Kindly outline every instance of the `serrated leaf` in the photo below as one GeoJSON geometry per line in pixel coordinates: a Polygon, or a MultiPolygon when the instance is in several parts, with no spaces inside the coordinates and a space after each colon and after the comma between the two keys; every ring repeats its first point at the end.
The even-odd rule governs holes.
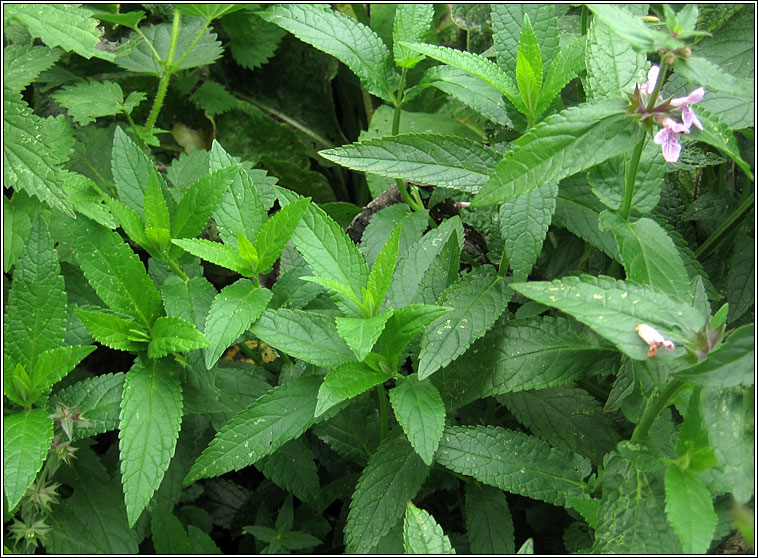
{"type": "Polygon", "coordinates": [[[628,42],[620,41],[610,28],[599,19],[593,19],[587,38],[586,62],[588,87],[591,97],[597,100],[612,98],[622,98],[623,92],[633,90],[635,82],[642,82],[645,74],[646,58],[644,53],[634,51],[628,42]]]}
{"type": "Polygon", "coordinates": [[[483,206],[507,200],[545,184],[555,182],[590,167],[618,154],[627,151],[639,141],[642,132],[637,123],[626,114],[624,103],[618,99],[595,104],[584,104],[570,108],[549,117],[513,143],[512,148],[498,164],[496,169],[471,203],[476,206],[483,206]]]}
{"type": "Polygon", "coordinates": [[[33,37],[39,37],[49,47],[59,46],[68,51],[72,51],[87,59],[94,57],[112,61],[115,57],[112,53],[99,49],[102,31],[97,27],[97,21],[90,17],[90,11],[77,4],[17,4],[9,7],[5,17],[16,19],[25,25],[33,37]]]}
{"type": "Polygon", "coordinates": [[[32,384],[28,400],[29,404],[33,403],[43,394],[69,373],[84,358],[94,351],[96,346],[67,346],[50,349],[41,353],[36,362],[31,375],[32,384]]]}
{"type": "Polygon", "coordinates": [[[22,205],[18,203],[15,197],[10,200],[3,198],[3,264],[5,273],[9,273],[16,262],[26,243],[32,223],[30,212],[22,205]]]}
{"type": "Polygon", "coordinates": [[[281,488],[291,493],[301,500],[309,504],[318,505],[320,497],[320,483],[318,473],[318,469],[313,452],[307,442],[302,438],[297,438],[286,443],[274,453],[258,462],[257,466],[265,476],[281,488]]]}
{"type": "Polygon", "coordinates": [[[249,12],[243,12],[221,19],[221,25],[230,38],[228,45],[235,62],[248,69],[252,70],[261,66],[274,56],[275,52],[286,32],[281,28],[265,21],[256,14],[249,12]]]}
{"type": "Polygon", "coordinates": [[[366,289],[370,295],[373,308],[378,308],[381,304],[389,287],[396,264],[399,247],[400,236],[402,232],[402,225],[399,224],[387,240],[384,246],[378,254],[369,274],[366,289]]]}
{"type": "Polygon", "coordinates": [[[394,414],[404,431],[408,440],[425,463],[431,465],[443,431],[445,415],[445,407],[437,389],[429,382],[419,381],[415,375],[410,375],[389,391],[389,395],[394,414]]]}
{"type": "Polygon", "coordinates": [[[14,271],[4,315],[4,354],[10,357],[14,364],[22,364],[28,373],[33,370],[41,353],[47,350],[57,348],[62,344],[66,328],[66,295],[53,239],[50,234],[45,220],[38,214],[33,220],[29,234],[14,271]]]}
{"type": "MultiPolygon", "coordinates": [[[[55,400],[71,407],[78,407],[87,422],[86,427],[76,423],[73,432],[73,439],[80,439],[118,428],[120,407],[125,378],[125,374],[120,372],[114,374],[110,373],[83,380],[56,392],[53,396],[55,400]]],[[[55,407],[51,402],[47,407],[52,413],[55,407]]]]}
{"type": "Polygon", "coordinates": [[[236,272],[243,276],[250,277],[254,276],[255,272],[247,262],[243,260],[238,251],[232,246],[215,242],[201,238],[187,238],[185,239],[172,239],[171,243],[200,258],[236,272]]]}
{"type": "Polygon", "coordinates": [[[346,342],[359,361],[363,361],[371,350],[384,329],[387,321],[392,316],[392,310],[386,312],[369,318],[334,317],[337,330],[340,335],[346,342]]]}
{"type": "Polygon", "coordinates": [[[139,351],[144,350],[149,339],[145,327],[134,320],[124,318],[108,312],[86,310],[82,308],[75,308],[74,311],[86,329],[97,342],[113,349],[127,351],[139,351]]]}
{"type": "Polygon", "coordinates": [[[505,252],[508,256],[513,275],[514,281],[522,281],[527,279],[540,253],[555,209],[558,190],[557,184],[547,184],[532,191],[520,195],[502,204],[499,213],[501,231],[505,242],[505,252]]]}
{"type": "Polygon", "coordinates": [[[61,165],[68,158],[59,152],[54,141],[45,131],[44,121],[36,116],[22,99],[20,93],[4,94],[3,109],[3,130],[4,186],[22,190],[70,216],[74,216],[72,205],[58,181],[61,165]]]}
{"type": "Polygon", "coordinates": [[[495,168],[500,157],[495,151],[478,143],[461,137],[430,134],[404,134],[370,139],[332,149],[319,151],[320,155],[343,166],[383,176],[454,188],[460,190],[473,193],[478,192],[495,168]]]}
{"type": "Polygon", "coordinates": [[[418,379],[427,377],[465,352],[472,342],[485,334],[505,309],[512,293],[503,280],[491,266],[481,266],[446,289],[439,301],[441,305],[451,306],[453,310],[431,323],[424,332],[419,356],[418,379]]]}
{"type": "Polygon", "coordinates": [[[213,366],[229,345],[261,316],[272,296],[271,291],[257,287],[248,279],[240,279],[234,283],[224,288],[214,299],[208,311],[204,333],[211,345],[205,350],[205,365],[209,369],[213,366]]]}
{"type": "Polygon", "coordinates": [[[354,359],[354,355],[336,330],[333,318],[311,312],[281,308],[274,311],[265,311],[258,320],[250,329],[253,334],[266,343],[296,358],[319,366],[334,367],[354,359]]]}
{"type": "Polygon", "coordinates": [[[176,516],[169,512],[156,510],[152,513],[150,522],[151,536],[156,554],[190,554],[192,550],[188,536],[182,523],[176,516]]]}
{"type": "Polygon", "coordinates": [[[693,130],[692,138],[697,141],[701,141],[715,147],[732,159],[752,181],[753,177],[750,165],[741,158],[739,147],[731,129],[715,115],[711,113],[703,107],[697,107],[697,114],[703,125],[703,130],[693,130]]]}
{"type": "Polygon", "coordinates": [[[265,20],[282,27],[303,41],[337,58],[347,66],[359,77],[369,93],[373,94],[391,103],[400,80],[399,76],[393,69],[392,58],[384,42],[369,28],[341,13],[317,6],[305,5],[278,5],[271,7],[260,16],[265,20]]]}
{"type": "Polygon", "coordinates": [[[145,15],[144,11],[139,10],[137,11],[122,13],[98,12],[91,13],[91,16],[101,21],[104,21],[127,27],[132,29],[136,29],[139,23],[144,19],[145,15]]]}
{"type": "Polygon", "coordinates": [[[664,31],[655,30],[647,25],[641,18],[634,15],[628,10],[622,7],[614,5],[604,5],[594,4],[588,7],[593,13],[594,17],[599,19],[610,28],[619,36],[627,41],[636,52],[651,52],[661,48],[677,49],[683,46],[682,42],[674,38],[664,31]]]}
{"type": "Polygon", "coordinates": [[[63,187],[68,192],[69,198],[76,211],[101,224],[111,229],[115,229],[118,225],[107,204],[105,194],[97,188],[96,183],[89,178],[75,172],[63,171],[64,181],[63,187]]]}
{"type": "Polygon", "coordinates": [[[219,476],[229,471],[241,469],[274,452],[285,443],[300,436],[314,421],[317,394],[321,378],[312,376],[304,376],[274,388],[259,398],[247,408],[241,411],[222,428],[194,464],[184,480],[185,485],[202,478],[219,476]]]}
{"type": "MultiPolygon", "coordinates": [[[[171,43],[172,29],[172,23],[144,26],[140,28],[141,34],[134,32],[126,39],[122,40],[121,46],[126,45],[125,53],[115,57],[114,62],[126,70],[157,75],[161,75],[163,71],[160,61],[156,59],[152,49],[145,43],[145,39],[150,42],[162,61],[167,60],[171,43]]],[[[220,42],[216,40],[216,34],[210,32],[206,29],[200,34],[201,30],[205,27],[205,22],[198,18],[184,19],[180,26],[176,42],[173,59],[174,64],[181,60],[181,64],[174,70],[182,70],[211,64],[221,57],[223,50],[220,42]]]]}
{"type": "Polygon", "coordinates": [[[150,327],[163,309],[160,294],[147,274],[143,265],[139,259],[118,234],[81,217],[69,222],[68,230],[74,253],[84,274],[101,299],[113,310],[132,316],[144,326],[150,327]]]}
{"type": "Polygon", "coordinates": [[[185,282],[177,276],[171,275],[163,282],[162,289],[163,302],[168,316],[178,317],[195,324],[200,331],[204,331],[206,318],[213,300],[217,293],[212,284],[203,277],[194,277],[185,282]]]}
{"type": "Polygon", "coordinates": [[[670,338],[686,340],[705,323],[705,317],[698,310],[649,287],[614,280],[607,277],[593,277],[585,275],[581,277],[568,277],[550,282],[511,283],[511,288],[527,297],[547,305],[560,309],[593,329],[602,336],[614,343],[620,350],[635,360],[646,360],[648,347],[635,331],[634,326],[639,323],[648,324],[670,338]]]}
{"type": "Polygon", "coordinates": [[[556,97],[568,83],[585,69],[584,56],[586,41],[584,35],[576,38],[565,47],[561,49],[550,65],[544,80],[538,102],[534,114],[539,117],[550,105],[556,97]]]}
{"type": "Polygon", "coordinates": [[[517,53],[516,80],[519,92],[530,116],[535,116],[536,105],[541,91],[543,77],[542,58],[537,38],[532,29],[528,14],[524,14],[519,41],[519,47],[517,53]]]}
{"type": "Polygon", "coordinates": [[[301,198],[283,208],[269,219],[257,234],[255,244],[259,257],[257,269],[257,273],[268,273],[280,255],[305,213],[310,202],[310,198],[301,198]]]}
{"type": "Polygon", "coordinates": [[[175,210],[171,229],[173,238],[193,238],[200,234],[218,205],[224,193],[229,187],[238,171],[238,167],[227,167],[210,173],[196,182],[184,193],[175,210]]]}
{"type": "Polygon", "coordinates": [[[125,112],[124,95],[118,83],[109,81],[92,81],[81,83],[65,86],[51,96],[66,109],[74,121],[82,126],[94,122],[96,118],[115,115],[125,112]]]}
{"type": "Polygon", "coordinates": [[[554,4],[499,4],[491,4],[491,14],[493,34],[493,41],[499,67],[503,69],[514,80],[519,40],[524,14],[528,14],[539,43],[545,68],[549,70],[549,66],[561,54],[558,23],[554,4]]]}
{"type": "Polygon", "coordinates": [[[171,225],[168,207],[161,188],[158,177],[156,172],[151,172],[145,189],[144,204],[144,220],[146,229],[151,228],[169,231],[171,225]]]}
{"type": "Polygon", "coordinates": [[[448,538],[444,533],[442,528],[429,513],[416,507],[409,501],[405,512],[403,533],[404,547],[406,554],[456,554],[448,538]]]}
{"type": "Polygon", "coordinates": [[[184,352],[207,347],[209,342],[201,332],[197,330],[194,324],[180,318],[164,316],[157,319],[150,331],[151,338],[148,348],[148,357],[153,358],[160,358],[172,352],[184,352]]]}
{"type": "Polygon", "coordinates": [[[129,524],[132,528],[160,484],[174,454],[183,413],[183,403],[182,388],[176,364],[167,359],[156,360],[139,357],[126,375],[119,422],[119,444],[122,482],[129,524]]]}
{"type": "Polygon", "coordinates": [[[415,496],[429,473],[429,469],[415,452],[407,441],[398,431],[382,442],[363,471],[352,496],[345,532],[346,552],[359,554],[369,552],[392,528],[404,514],[407,501],[415,496]]]}
{"type": "Polygon", "coordinates": [[[465,489],[465,513],[467,536],[472,554],[498,554],[505,555],[514,554],[515,550],[514,528],[512,519],[505,494],[501,489],[478,483],[467,483],[465,489]]]}
{"type": "Polygon", "coordinates": [[[418,335],[432,322],[452,309],[452,307],[420,304],[411,304],[394,310],[377,343],[380,353],[384,355],[392,366],[397,366],[399,357],[408,343],[418,335]]]}
{"type": "Polygon", "coordinates": [[[706,553],[711,544],[718,519],[714,508],[711,494],[697,474],[691,471],[684,471],[674,465],[670,465],[666,470],[665,478],[666,500],[666,515],[669,522],[681,541],[684,553],[693,554],[706,553]]]}
{"type": "Polygon", "coordinates": [[[145,188],[152,172],[154,172],[153,165],[144,153],[119,126],[116,126],[113,137],[113,145],[111,157],[111,167],[114,181],[118,194],[119,201],[123,202],[128,207],[137,212],[141,218],[144,214],[144,202],[145,188]]]}
{"type": "Polygon", "coordinates": [[[375,386],[384,382],[392,377],[391,373],[378,371],[361,362],[345,362],[333,370],[326,376],[319,389],[317,405],[314,414],[318,417],[342,401],[354,397],[375,386]]]}
{"type": "Polygon", "coordinates": [[[741,317],[749,308],[755,304],[755,261],[754,240],[744,235],[740,235],[735,240],[734,247],[729,260],[726,284],[727,298],[729,302],[728,319],[730,323],[741,317]]]}
{"type": "Polygon", "coordinates": [[[3,77],[3,86],[5,90],[14,93],[19,92],[35,80],[40,73],[48,69],[56,63],[63,53],[61,49],[52,49],[44,46],[22,45],[9,44],[3,47],[4,72],[3,77]]]}
{"type": "Polygon", "coordinates": [[[584,480],[591,471],[590,461],[581,456],[552,447],[535,437],[493,426],[478,427],[446,427],[435,459],[437,463],[455,472],[473,477],[480,481],[514,493],[560,506],[564,506],[568,497],[583,497],[587,494],[584,480]]]}
{"type": "Polygon", "coordinates": [[[711,90],[722,91],[743,97],[750,98],[752,88],[748,89],[733,76],[722,67],[705,58],[698,56],[691,56],[686,58],[677,59],[674,65],[674,71],[680,74],[684,77],[691,83],[696,83],[705,87],[711,90]]]}
{"type": "Polygon", "coordinates": [[[3,490],[6,496],[7,510],[12,511],[20,501],[40,470],[47,455],[53,435],[53,420],[48,417],[48,413],[43,409],[33,409],[8,415],[3,418],[3,490]]]}
{"type": "Polygon", "coordinates": [[[222,16],[228,14],[244,9],[244,6],[232,4],[183,4],[176,7],[181,13],[192,16],[204,17],[209,22],[222,16]]]}
{"type": "Polygon", "coordinates": [[[400,235],[398,249],[398,256],[402,257],[410,245],[419,240],[428,225],[428,212],[425,210],[414,212],[405,204],[394,204],[380,210],[372,216],[369,223],[363,232],[359,248],[369,266],[373,266],[379,253],[384,247],[391,234],[398,225],[403,226],[400,235]]]}
{"type": "Polygon", "coordinates": [[[434,7],[430,4],[402,4],[397,6],[393,23],[393,51],[395,62],[399,67],[412,68],[424,58],[416,55],[401,45],[401,41],[415,42],[424,40],[429,32],[434,14],[434,7]]]}

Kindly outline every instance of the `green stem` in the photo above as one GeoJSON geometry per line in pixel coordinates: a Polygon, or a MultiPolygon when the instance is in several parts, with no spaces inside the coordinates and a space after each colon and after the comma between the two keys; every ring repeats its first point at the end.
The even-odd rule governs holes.
{"type": "Polygon", "coordinates": [[[677,393],[684,387],[685,383],[679,379],[674,379],[664,387],[663,391],[653,404],[646,409],[639,423],[633,432],[630,442],[639,443],[643,442],[646,438],[652,425],[663,409],[669,405],[677,393]]]}
{"type": "MultiPolygon", "coordinates": [[[[400,120],[402,113],[401,109],[406,81],[407,72],[407,68],[402,68],[400,85],[397,94],[393,116],[392,130],[391,135],[395,135],[399,134],[400,120]]],[[[411,197],[405,184],[401,179],[395,179],[397,187],[404,201],[413,211],[417,211],[423,209],[423,203],[420,207],[418,202],[411,197]]]]}
{"type": "Polygon", "coordinates": [[[500,264],[497,273],[499,277],[505,277],[509,266],[509,260],[505,246],[504,245],[500,264]]]}
{"type": "Polygon", "coordinates": [[[174,70],[173,59],[176,49],[180,25],[181,16],[178,10],[174,10],[172,33],[167,57],[165,61],[161,61],[162,71],[158,88],[152,108],[145,126],[145,133],[150,134],[156,122],[166,95],[170,79],[174,70]]]}
{"type": "Polygon", "coordinates": [[[588,31],[588,10],[587,6],[583,4],[581,10],[581,35],[586,35],[588,31]]]}
{"type": "Polygon", "coordinates": [[[175,273],[186,283],[189,281],[189,277],[183,271],[181,268],[173,258],[167,257],[166,256],[166,260],[168,264],[175,273]]]}
{"type": "Polygon", "coordinates": [[[641,155],[648,138],[645,134],[635,148],[626,170],[624,179],[625,183],[624,192],[624,196],[620,210],[620,214],[623,219],[628,219],[631,209],[639,166],[641,155]]]}
{"type": "Polygon", "coordinates": [[[699,259],[704,258],[711,254],[714,250],[730,233],[739,223],[753,205],[755,194],[751,193],[748,197],[744,199],[731,215],[713,232],[705,242],[694,251],[694,255],[699,259]]]}
{"type": "Polygon", "coordinates": [[[381,420],[381,431],[380,440],[385,440],[389,433],[389,407],[387,394],[383,384],[379,384],[376,388],[377,395],[379,400],[379,404],[381,420]]]}

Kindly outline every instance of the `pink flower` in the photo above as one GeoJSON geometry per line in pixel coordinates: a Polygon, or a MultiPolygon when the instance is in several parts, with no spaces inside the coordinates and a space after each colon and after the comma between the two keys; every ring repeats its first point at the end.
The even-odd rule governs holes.
{"type": "Polygon", "coordinates": [[[675,162],[678,160],[681,150],[678,138],[679,133],[689,133],[689,129],[683,124],[677,122],[668,117],[663,119],[663,123],[664,127],[654,136],[654,143],[662,146],[662,152],[665,160],[669,162],[675,162]]]}
{"type": "Polygon", "coordinates": [[[644,83],[640,86],[640,91],[644,94],[648,95],[652,94],[655,88],[658,79],[660,67],[653,64],[648,73],[648,81],[644,83]]]}

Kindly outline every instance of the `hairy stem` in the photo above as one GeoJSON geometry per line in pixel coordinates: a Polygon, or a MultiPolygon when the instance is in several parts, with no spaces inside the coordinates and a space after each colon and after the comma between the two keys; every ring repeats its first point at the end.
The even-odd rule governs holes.
{"type": "Polygon", "coordinates": [[[172,31],[168,54],[165,61],[161,61],[162,71],[156,96],[145,126],[145,133],[149,134],[154,127],[163,104],[171,76],[174,70],[173,65],[173,58],[175,54],[180,25],[181,16],[178,10],[174,10],[172,31]]]}
{"type": "Polygon", "coordinates": [[[632,434],[631,441],[637,443],[643,442],[646,438],[652,425],[663,409],[669,405],[675,396],[685,385],[683,381],[675,379],[666,385],[658,398],[645,410],[639,423],[632,434]]]}

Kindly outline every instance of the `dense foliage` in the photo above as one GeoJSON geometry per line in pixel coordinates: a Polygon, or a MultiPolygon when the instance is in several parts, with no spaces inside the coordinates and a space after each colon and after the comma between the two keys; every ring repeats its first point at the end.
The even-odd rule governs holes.
{"type": "Polygon", "coordinates": [[[750,5],[348,4],[71,5],[4,4],[4,176],[3,497],[6,551],[89,554],[186,553],[705,553],[736,531],[753,541],[754,446],[754,10],[750,5]]]}

